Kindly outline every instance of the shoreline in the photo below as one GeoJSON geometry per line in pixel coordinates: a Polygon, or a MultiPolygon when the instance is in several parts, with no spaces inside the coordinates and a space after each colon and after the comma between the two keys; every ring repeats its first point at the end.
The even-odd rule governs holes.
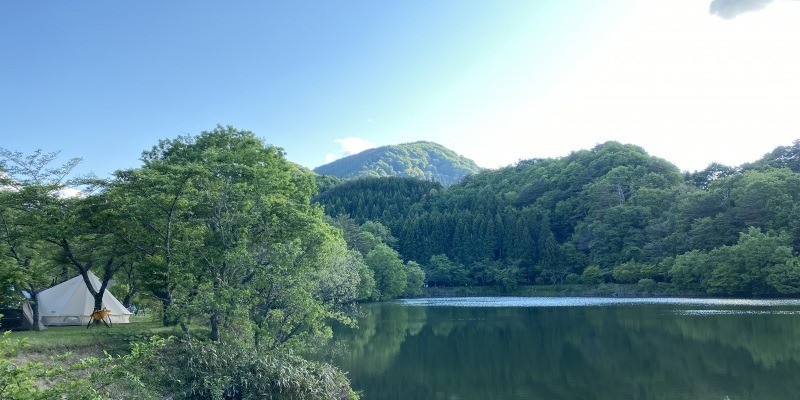
{"type": "Polygon", "coordinates": [[[732,298],[723,296],[713,296],[706,293],[698,292],[678,291],[672,285],[660,283],[652,287],[645,287],[635,284],[607,284],[593,285],[575,284],[531,285],[521,286],[514,290],[510,291],[503,290],[499,287],[491,286],[436,287],[423,287],[421,295],[406,297],[409,298],[473,297],[488,296],[508,297],[512,296],[527,297],[613,297],[644,298],[667,297],[718,298],[732,298]]]}

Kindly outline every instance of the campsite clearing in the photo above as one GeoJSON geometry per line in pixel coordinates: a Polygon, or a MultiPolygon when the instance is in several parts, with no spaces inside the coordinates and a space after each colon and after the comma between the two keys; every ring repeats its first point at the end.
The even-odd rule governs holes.
{"type": "Polygon", "coordinates": [[[84,326],[73,326],[53,327],[40,331],[16,331],[9,334],[10,338],[17,340],[26,339],[29,345],[23,353],[50,356],[57,356],[69,352],[73,352],[77,355],[90,356],[102,356],[104,350],[110,354],[118,354],[127,350],[131,342],[154,336],[180,335],[179,328],[173,327],[163,327],[160,321],[151,316],[141,317],[132,316],[129,324],[114,325],[111,329],[104,326],[93,326],[88,329],[84,326]]]}

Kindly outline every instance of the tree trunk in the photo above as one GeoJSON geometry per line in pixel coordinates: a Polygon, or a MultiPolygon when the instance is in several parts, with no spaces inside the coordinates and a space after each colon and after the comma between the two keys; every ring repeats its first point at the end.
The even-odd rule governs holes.
{"type": "MultiPolygon", "coordinates": [[[[95,311],[99,310],[103,310],[103,301],[102,303],[103,297],[105,290],[104,286],[100,291],[93,294],[94,300],[94,309],[95,311]]],[[[99,320],[95,320],[91,322],[95,324],[96,325],[98,325],[102,322],[99,320]]]]}
{"type": "Polygon", "coordinates": [[[31,291],[31,301],[30,305],[32,310],[32,317],[33,321],[31,329],[34,331],[40,331],[40,326],[39,322],[40,320],[40,315],[38,307],[39,302],[38,297],[39,291],[31,291]]]}
{"type": "Polygon", "coordinates": [[[162,322],[163,326],[175,326],[178,322],[177,318],[175,318],[173,314],[171,309],[174,303],[171,296],[164,296],[160,298],[162,305],[162,322]]]}
{"type": "Polygon", "coordinates": [[[123,300],[123,304],[126,309],[129,309],[131,305],[132,299],[136,292],[135,290],[130,290],[126,295],[123,300]]]}
{"type": "Polygon", "coordinates": [[[219,328],[220,318],[220,314],[218,311],[214,311],[211,316],[211,340],[216,342],[220,342],[219,328]]]}
{"type": "Polygon", "coordinates": [[[94,295],[94,310],[101,310],[103,309],[103,305],[102,303],[103,297],[105,290],[101,290],[94,295]]]}
{"type": "Polygon", "coordinates": [[[191,348],[191,337],[189,329],[185,323],[181,322],[180,325],[181,328],[184,333],[187,343],[191,348]]]}

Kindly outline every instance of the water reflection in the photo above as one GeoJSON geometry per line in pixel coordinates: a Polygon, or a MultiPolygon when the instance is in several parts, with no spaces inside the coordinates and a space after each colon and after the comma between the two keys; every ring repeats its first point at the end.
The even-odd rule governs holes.
{"type": "Polygon", "coordinates": [[[336,332],[350,344],[351,353],[337,361],[348,371],[355,387],[363,391],[366,399],[724,399],[791,399],[800,393],[800,336],[800,305],[789,303],[766,305],[722,304],[672,303],[580,306],[497,307],[411,306],[399,303],[365,305],[359,329],[336,332]]]}
{"type": "Polygon", "coordinates": [[[594,298],[588,297],[478,297],[464,298],[453,297],[449,298],[425,298],[396,300],[392,303],[410,306],[424,306],[428,307],[437,306],[460,307],[576,307],[622,305],[639,305],[644,304],[667,305],[722,306],[770,307],[779,306],[800,306],[800,300],[796,299],[719,299],[697,298],[604,298],[598,297],[594,298]]]}

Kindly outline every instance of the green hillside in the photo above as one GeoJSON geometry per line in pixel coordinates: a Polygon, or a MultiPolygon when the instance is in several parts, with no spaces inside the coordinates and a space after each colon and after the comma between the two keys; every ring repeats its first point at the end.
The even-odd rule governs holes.
{"type": "Polygon", "coordinates": [[[473,161],[457,154],[451,150],[432,142],[421,141],[371,149],[337,160],[313,169],[317,173],[323,175],[332,175],[340,178],[379,177],[396,176],[409,177],[439,182],[446,186],[453,184],[461,180],[465,175],[478,173],[480,169],[473,161]]]}
{"type": "Polygon", "coordinates": [[[677,288],[718,295],[784,295],[800,293],[800,285],[788,284],[800,275],[793,266],[800,261],[793,256],[800,246],[800,174],[793,172],[795,147],[778,148],[751,167],[735,168],[714,164],[704,171],[684,173],[668,161],[653,157],[637,146],[609,142],[559,158],[526,160],[509,167],[477,173],[445,189],[416,187],[400,181],[363,181],[334,187],[315,198],[331,214],[345,213],[360,223],[375,219],[391,229],[403,257],[423,264],[429,285],[470,285],[573,282],[589,270],[586,280],[622,283],[653,282],[674,284],[677,288]]]}

